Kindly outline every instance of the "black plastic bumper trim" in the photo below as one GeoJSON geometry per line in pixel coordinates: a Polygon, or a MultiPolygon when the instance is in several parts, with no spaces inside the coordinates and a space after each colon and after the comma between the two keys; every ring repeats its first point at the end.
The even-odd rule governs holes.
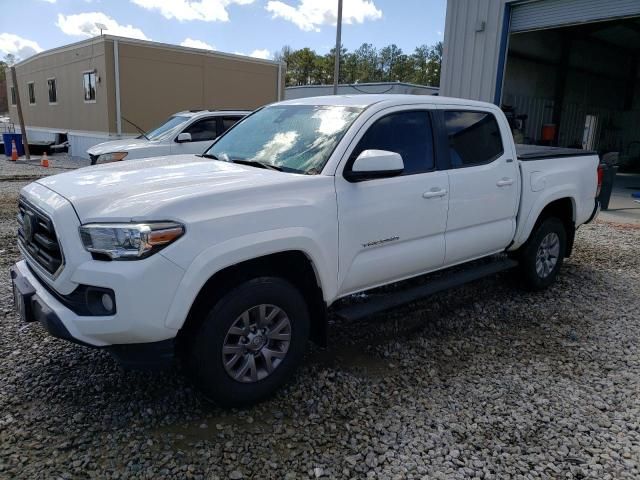
{"type": "Polygon", "coordinates": [[[42,324],[43,326],[51,336],[68,341],[72,343],[89,347],[96,348],[95,346],[88,344],[77,339],[71,335],[55,312],[36,294],[31,298],[31,307],[35,320],[42,324]]]}
{"type": "Polygon", "coordinates": [[[36,292],[34,286],[14,267],[10,269],[12,280],[25,283],[22,293],[31,293],[28,299],[29,318],[40,323],[51,336],[76,344],[96,349],[102,349],[108,351],[125,369],[158,370],[171,366],[175,357],[175,338],[156,342],[129,344],[108,345],[103,347],[92,345],[77,339],[70,333],[58,316],[36,292]]]}
{"type": "Polygon", "coordinates": [[[158,370],[170,367],[173,364],[175,356],[175,339],[171,338],[166,340],[148,343],[128,344],[121,344],[104,347],[116,360],[123,368],[137,370],[158,370]]]}
{"type": "Polygon", "coordinates": [[[32,275],[36,278],[42,287],[62,304],[78,316],[114,316],[117,312],[117,305],[115,295],[112,289],[87,285],[79,285],[74,291],[67,295],[63,295],[58,292],[47,284],[33,268],[27,262],[27,267],[32,275]],[[111,296],[114,306],[112,311],[108,312],[102,311],[90,302],[88,295],[92,292],[104,292],[111,296]]]}

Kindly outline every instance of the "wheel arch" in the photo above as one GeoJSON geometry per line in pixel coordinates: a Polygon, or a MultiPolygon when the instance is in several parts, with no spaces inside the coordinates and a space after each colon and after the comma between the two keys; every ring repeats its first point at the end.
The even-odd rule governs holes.
{"type": "Polygon", "coordinates": [[[303,250],[287,250],[260,256],[227,266],[211,275],[200,288],[178,333],[179,343],[193,335],[198,329],[205,317],[205,312],[228,292],[241,283],[250,279],[262,276],[274,276],[283,278],[291,283],[300,290],[308,305],[311,322],[311,339],[322,346],[326,345],[327,307],[324,299],[320,275],[312,259],[303,250]]]}
{"type": "Polygon", "coordinates": [[[569,257],[572,253],[575,236],[576,226],[576,202],[574,197],[570,196],[565,196],[550,200],[539,209],[537,215],[530,215],[527,223],[527,227],[520,236],[520,241],[516,248],[522,247],[525,244],[537,227],[541,223],[547,218],[552,217],[556,217],[564,224],[567,236],[567,245],[565,257],[569,257]]]}

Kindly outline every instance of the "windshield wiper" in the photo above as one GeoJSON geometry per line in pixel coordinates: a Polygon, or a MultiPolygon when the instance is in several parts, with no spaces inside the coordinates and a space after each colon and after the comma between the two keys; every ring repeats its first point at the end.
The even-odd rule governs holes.
{"type": "Polygon", "coordinates": [[[123,116],[121,116],[121,118],[138,130],[144,138],[150,141],[149,137],[147,136],[145,131],[140,127],[129,120],[123,116]]]}
{"type": "Polygon", "coordinates": [[[215,160],[219,160],[219,159],[216,155],[205,153],[204,153],[200,155],[195,155],[199,157],[206,158],[215,160]]]}
{"type": "Polygon", "coordinates": [[[232,159],[231,162],[250,166],[254,166],[260,168],[274,170],[281,172],[285,170],[281,167],[265,162],[255,160],[239,159],[232,159]]]}

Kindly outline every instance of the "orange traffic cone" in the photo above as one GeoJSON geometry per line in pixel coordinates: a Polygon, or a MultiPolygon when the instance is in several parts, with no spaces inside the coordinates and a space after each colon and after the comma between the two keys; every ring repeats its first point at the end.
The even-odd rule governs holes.
{"type": "Polygon", "coordinates": [[[49,167],[49,162],[46,151],[45,151],[41,159],[41,166],[47,168],[49,167]]]}
{"type": "Polygon", "coordinates": [[[18,154],[16,145],[15,140],[12,140],[12,144],[11,159],[13,161],[17,161],[18,159],[18,154]]]}

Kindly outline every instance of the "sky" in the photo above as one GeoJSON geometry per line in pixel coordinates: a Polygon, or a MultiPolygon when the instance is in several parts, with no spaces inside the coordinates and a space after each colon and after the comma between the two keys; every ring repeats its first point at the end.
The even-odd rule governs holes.
{"type": "MultiPolygon", "coordinates": [[[[270,58],[286,44],[295,49],[309,47],[321,54],[327,53],[335,44],[335,31],[337,0],[0,0],[2,11],[0,23],[0,57],[11,53],[22,59],[41,51],[86,39],[99,34],[96,22],[107,26],[105,33],[110,34],[265,58],[270,58]]],[[[446,0],[344,0],[342,43],[350,52],[364,43],[370,43],[379,48],[394,43],[409,54],[417,46],[442,41],[445,21],[446,0]]]]}

